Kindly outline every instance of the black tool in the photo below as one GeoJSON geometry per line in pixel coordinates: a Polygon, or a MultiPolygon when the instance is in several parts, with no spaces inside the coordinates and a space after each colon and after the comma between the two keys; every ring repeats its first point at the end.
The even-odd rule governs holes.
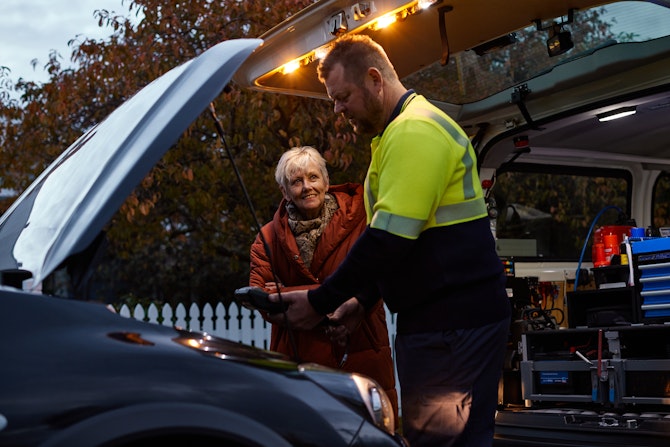
{"type": "Polygon", "coordinates": [[[272,314],[283,312],[289,305],[277,302],[273,302],[268,299],[268,293],[258,287],[251,287],[247,286],[235,290],[234,298],[237,303],[249,309],[263,311],[272,314]]]}

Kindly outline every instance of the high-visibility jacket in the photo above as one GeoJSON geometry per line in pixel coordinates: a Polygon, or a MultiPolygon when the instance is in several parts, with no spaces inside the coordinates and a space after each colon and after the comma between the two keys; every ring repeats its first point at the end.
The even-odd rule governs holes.
{"type": "Polygon", "coordinates": [[[436,109],[422,96],[411,94],[405,101],[399,115],[387,128],[383,134],[373,139],[371,161],[365,183],[366,195],[366,209],[369,226],[415,240],[423,230],[465,222],[486,216],[487,212],[477,171],[476,156],[469,139],[462,129],[445,114],[436,109]],[[421,134],[421,142],[416,141],[416,134],[421,134]]]}
{"type": "Polygon", "coordinates": [[[322,286],[308,293],[309,301],[317,311],[324,314],[331,311],[346,297],[367,295],[374,298],[369,285],[374,284],[390,310],[397,313],[397,332],[406,333],[479,327],[507,318],[511,313],[505,287],[506,280],[501,261],[497,255],[478,175],[474,151],[464,131],[445,114],[421,96],[409,91],[399,102],[382,134],[373,139],[371,161],[365,184],[368,227],[358,240],[336,272],[325,280],[322,286]]]}

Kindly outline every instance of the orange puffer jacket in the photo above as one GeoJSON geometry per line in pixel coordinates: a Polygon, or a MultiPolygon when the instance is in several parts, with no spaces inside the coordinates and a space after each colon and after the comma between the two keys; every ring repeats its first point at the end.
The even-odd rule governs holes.
{"type": "MultiPolygon", "coordinates": [[[[271,222],[263,226],[262,231],[270,250],[277,280],[283,285],[282,291],[314,288],[337,268],[359,236],[365,229],[366,219],[363,201],[363,188],[360,184],[347,183],[342,185],[332,185],[328,191],[337,199],[339,207],[318,241],[310,268],[306,267],[302,260],[293,234],[288,224],[286,202],[282,201],[271,222]]],[[[382,299],[367,313],[360,326],[350,336],[347,360],[341,369],[366,375],[374,379],[383,387],[393,403],[397,419],[397,397],[391,350],[382,299]]],[[[302,362],[313,362],[333,368],[338,368],[344,354],[344,348],[332,342],[322,329],[293,332],[298,358],[302,362]]],[[[264,287],[266,283],[276,281],[261,239],[258,235],[251,248],[250,286],[264,287]]],[[[273,324],[270,350],[284,353],[296,360],[288,333],[285,328],[273,324]]]]}

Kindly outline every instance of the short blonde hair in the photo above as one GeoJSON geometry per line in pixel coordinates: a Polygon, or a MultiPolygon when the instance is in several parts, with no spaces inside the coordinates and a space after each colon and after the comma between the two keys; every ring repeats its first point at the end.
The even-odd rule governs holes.
{"type": "Polygon", "coordinates": [[[279,186],[288,191],[290,178],[297,172],[305,169],[310,162],[316,163],[319,168],[321,173],[327,184],[329,184],[329,177],[326,165],[326,161],[316,148],[310,146],[301,146],[292,148],[283,153],[277,165],[275,172],[275,179],[279,186]]]}

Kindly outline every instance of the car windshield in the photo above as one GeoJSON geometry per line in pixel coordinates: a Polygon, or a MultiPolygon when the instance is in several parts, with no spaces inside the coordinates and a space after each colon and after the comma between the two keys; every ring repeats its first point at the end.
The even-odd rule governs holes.
{"type": "Polygon", "coordinates": [[[574,10],[568,15],[539,23],[534,23],[492,44],[489,50],[485,45],[463,52],[451,55],[447,64],[443,66],[439,61],[403,79],[406,85],[435,100],[455,104],[463,104],[475,102],[533,78],[567,61],[585,56],[604,47],[621,43],[642,42],[670,35],[670,8],[651,3],[634,1],[612,3],[586,10],[574,10]],[[554,56],[549,55],[550,43],[554,56]]]}

